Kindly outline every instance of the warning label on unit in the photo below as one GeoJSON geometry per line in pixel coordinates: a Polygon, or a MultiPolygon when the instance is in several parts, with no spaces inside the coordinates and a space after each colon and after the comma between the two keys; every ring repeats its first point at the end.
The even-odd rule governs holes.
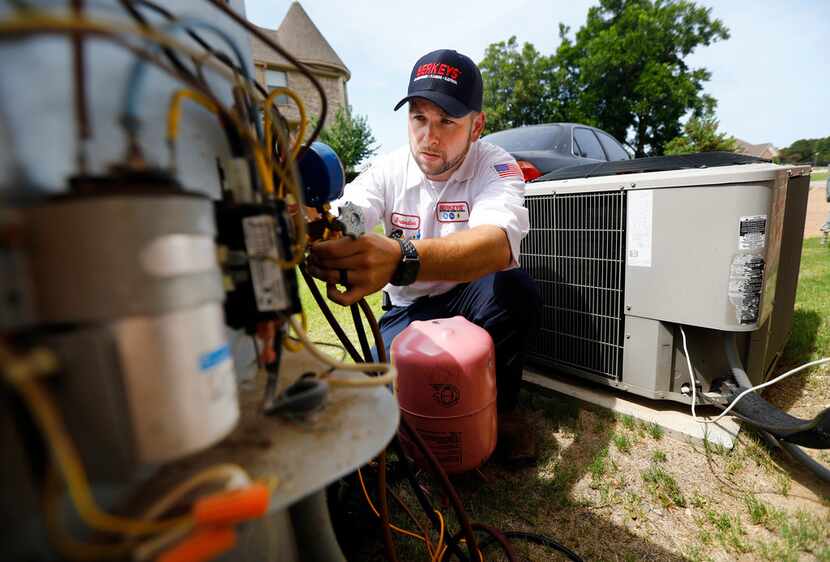
{"type": "Polygon", "coordinates": [[[765,247],[766,243],[767,215],[758,215],[754,216],[743,216],[740,218],[739,229],[738,250],[761,250],[765,247]]]}
{"type": "Polygon", "coordinates": [[[276,229],[276,222],[274,218],[266,215],[258,215],[243,219],[245,242],[249,258],[250,267],[257,304],[258,311],[276,311],[289,307],[282,273],[279,263],[280,259],[276,229]]]}
{"type": "Polygon", "coordinates": [[[417,433],[420,435],[441,464],[451,465],[454,464],[461,464],[462,460],[462,440],[460,432],[448,432],[432,431],[419,428],[417,433]]]}
{"type": "Polygon", "coordinates": [[[652,267],[653,205],[653,192],[649,190],[628,191],[627,216],[627,239],[626,262],[628,266],[643,267],[652,267]]]}
{"type": "Polygon", "coordinates": [[[730,275],[728,287],[728,295],[730,302],[736,307],[736,318],[739,325],[753,324],[758,321],[765,263],[762,256],[745,254],[738,255],[733,259],[730,269],[730,275]]]}

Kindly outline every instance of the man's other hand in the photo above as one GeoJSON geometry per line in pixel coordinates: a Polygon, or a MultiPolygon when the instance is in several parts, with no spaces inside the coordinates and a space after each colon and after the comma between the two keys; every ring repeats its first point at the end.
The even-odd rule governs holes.
{"type": "Polygon", "coordinates": [[[345,238],[335,240],[318,242],[311,246],[307,269],[311,275],[325,282],[329,299],[344,306],[352,304],[364,297],[381,289],[390,281],[401,259],[401,251],[399,242],[376,233],[369,233],[357,239],[345,238]],[[345,291],[341,292],[336,286],[346,277],[345,291]]]}

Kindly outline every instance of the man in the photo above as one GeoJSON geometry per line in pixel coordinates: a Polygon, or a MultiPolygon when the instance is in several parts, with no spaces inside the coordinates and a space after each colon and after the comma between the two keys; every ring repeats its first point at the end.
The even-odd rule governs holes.
{"type": "Polygon", "coordinates": [[[379,322],[386,347],[411,321],[462,316],[487,330],[495,343],[499,420],[499,440],[509,460],[529,460],[536,454],[532,435],[515,413],[527,340],[535,334],[541,302],[536,285],[518,265],[520,241],[528,232],[528,215],[524,205],[524,179],[514,159],[500,147],[478,141],[486,122],[482,107],[482,77],[471,59],[452,50],[438,50],[421,57],[412,70],[407,94],[394,109],[408,103],[409,145],[379,159],[348,186],[340,203],[349,201],[363,209],[368,229],[383,221],[386,236],[370,233],[357,240],[343,239],[318,243],[311,248],[308,272],[327,282],[329,299],[345,306],[385,287],[391,306],[379,322]]]}

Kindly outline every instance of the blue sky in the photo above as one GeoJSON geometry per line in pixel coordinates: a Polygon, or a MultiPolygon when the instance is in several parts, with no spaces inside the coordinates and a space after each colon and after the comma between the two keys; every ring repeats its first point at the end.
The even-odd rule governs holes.
{"type": "MultiPolygon", "coordinates": [[[[560,1],[423,0],[415,5],[377,0],[355,0],[337,3],[326,0],[301,0],[301,5],[353,73],[348,85],[350,102],[355,112],[366,116],[383,154],[406,142],[406,116],[391,109],[405,93],[411,65],[422,55],[436,48],[453,48],[480,62],[487,45],[516,35],[519,42],[532,42],[542,53],[551,54],[558,45],[558,22],[563,22],[575,31],[584,23],[587,9],[597,1],[578,0],[560,1]]],[[[779,1],[767,0],[701,1],[697,3],[712,8],[712,15],[722,20],[731,31],[731,39],[697,50],[688,60],[693,67],[706,66],[713,74],[704,90],[717,99],[721,130],[754,143],[768,142],[785,147],[796,139],[830,136],[830,0],[779,1]]],[[[258,25],[276,29],[289,8],[290,0],[245,0],[248,17],[258,25]]]]}

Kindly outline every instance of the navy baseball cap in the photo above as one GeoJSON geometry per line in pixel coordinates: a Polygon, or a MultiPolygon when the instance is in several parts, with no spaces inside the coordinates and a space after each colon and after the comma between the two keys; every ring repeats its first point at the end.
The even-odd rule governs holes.
{"type": "Polygon", "coordinates": [[[395,107],[395,112],[405,103],[413,98],[424,98],[436,104],[452,117],[462,117],[473,111],[481,111],[482,106],[483,88],[481,73],[475,63],[468,57],[453,50],[442,49],[434,51],[420,58],[412,69],[407,95],[395,107]]]}

